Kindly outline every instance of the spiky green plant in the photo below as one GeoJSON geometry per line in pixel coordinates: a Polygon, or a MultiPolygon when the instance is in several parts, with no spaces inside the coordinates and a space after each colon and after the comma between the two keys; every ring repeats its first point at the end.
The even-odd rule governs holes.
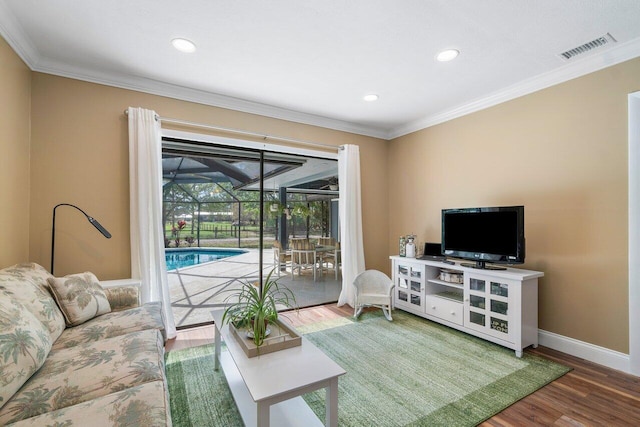
{"type": "Polygon", "coordinates": [[[277,321],[278,316],[277,305],[294,308],[296,304],[294,294],[286,287],[277,283],[277,279],[271,279],[274,270],[270,270],[263,284],[262,295],[258,284],[243,282],[240,289],[225,299],[226,308],[223,314],[222,324],[231,323],[237,328],[247,328],[253,331],[253,340],[257,347],[263,344],[268,323],[277,321]]]}

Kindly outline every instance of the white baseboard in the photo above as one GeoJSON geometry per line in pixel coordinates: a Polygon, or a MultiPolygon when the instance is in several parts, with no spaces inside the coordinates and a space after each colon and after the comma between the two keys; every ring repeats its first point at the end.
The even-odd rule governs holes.
{"type": "Polygon", "coordinates": [[[630,368],[630,356],[626,354],[595,345],[543,330],[538,330],[539,345],[540,345],[572,355],[601,365],[627,373],[631,373],[630,368]]]}

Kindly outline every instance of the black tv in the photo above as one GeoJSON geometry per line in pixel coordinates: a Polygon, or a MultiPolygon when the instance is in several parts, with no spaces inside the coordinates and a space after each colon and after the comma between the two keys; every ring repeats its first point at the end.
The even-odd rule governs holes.
{"type": "Polygon", "coordinates": [[[494,269],[504,269],[504,267],[490,266],[486,263],[511,264],[521,264],[525,261],[524,206],[507,206],[505,207],[490,207],[447,209],[442,209],[442,252],[445,256],[476,261],[472,264],[467,263],[462,265],[475,268],[494,269]]]}

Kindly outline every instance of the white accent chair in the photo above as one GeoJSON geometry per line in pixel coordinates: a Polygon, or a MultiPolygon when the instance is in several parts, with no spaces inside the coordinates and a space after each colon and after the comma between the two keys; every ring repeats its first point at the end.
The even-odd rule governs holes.
{"type": "Polygon", "coordinates": [[[358,275],[355,279],[353,284],[356,288],[356,292],[354,312],[354,317],[357,319],[365,306],[369,306],[381,308],[387,320],[392,321],[391,310],[393,309],[392,302],[392,293],[395,286],[392,280],[385,274],[376,270],[366,270],[358,275]]]}

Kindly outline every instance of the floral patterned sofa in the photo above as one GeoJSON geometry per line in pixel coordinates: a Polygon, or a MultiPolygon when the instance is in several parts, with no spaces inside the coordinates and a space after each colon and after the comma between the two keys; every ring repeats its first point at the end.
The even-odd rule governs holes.
{"type": "Polygon", "coordinates": [[[164,365],[164,329],[160,303],[139,304],[139,290],[137,286],[102,287],[92,273],[55,278],[39,265],[31,263],[17,265],[0,270],[0,425],[23,426],[160,426],[171,425],[164,365]]]}

